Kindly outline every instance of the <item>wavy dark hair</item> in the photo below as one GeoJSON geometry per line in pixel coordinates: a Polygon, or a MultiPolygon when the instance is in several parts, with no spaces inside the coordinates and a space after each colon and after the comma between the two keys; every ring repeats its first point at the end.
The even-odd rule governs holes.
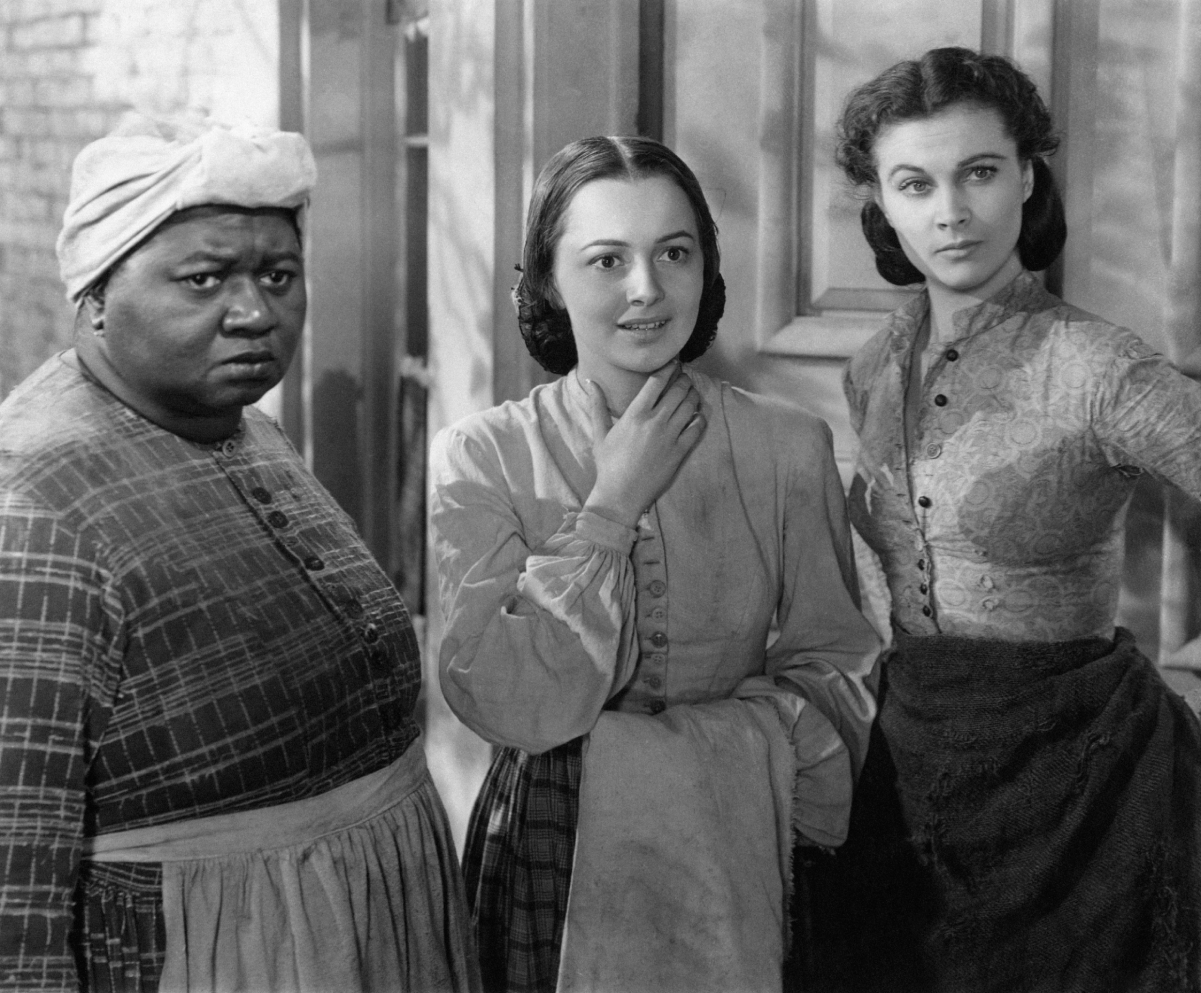
{"type": "Polygon", "coordinates": [[[725,303],[725,286],[721,276],[717,228],[695,175],[671,149],[654,139],[636,136],[598,136],[573,141],[554,155],[542,169],[535,184],[527,217],[521,277],[513,292],[520,330],[529,352],[542,367],[554,374],[564,375],[577,365],[578,357],[568,313],[556,304],[553,280],[554,253],[563,230],[563,218],[572,199],[582,186],[595,180],[609,178],[636,179],[662,175],[674,181],[686,195],[695,213],[703,259],[703,288],[695,328],[679,355],[684,362],[700,357],[713,342],[725,303]]]}
{"type": "MultiPolygon", "coordinates": [[[[1023,267],[1033,271],[1047,269],[1060,253],[1068,235],[1062,200],[1046,159],[1056,151],[1060,140],[1053,127],[1050,114],[1031,79],[1009,59],[956,46],[929,50],[918,59],[897,63],[849,94],[838,125],[836,160],[849,181],[859,189],[878,185],[873,145],[882,129],[895,123],[926,118],[956,104],[966,103],[993,109],[1000,115],[1007,134],[1014,140],[1020,161],[1033,167],[1034,189],[1023,205],[1021,230],[1017,246],[1023,267]]],[[[881,277],[898,286],[925,281],[924,275],[907,259],[896,233],[873,198],[865,204],[860,215],[864,234],[873,250],[881,277]]]]}

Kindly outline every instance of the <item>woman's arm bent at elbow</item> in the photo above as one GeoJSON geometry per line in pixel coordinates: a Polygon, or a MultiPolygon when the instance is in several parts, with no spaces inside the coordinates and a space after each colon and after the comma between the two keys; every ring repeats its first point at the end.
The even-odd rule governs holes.
{"type": "Polygon", "coordinates": [[[542,540],[527,536],[500,459],[491,442],[452,427],[435,438],[431,453],[431,526],[445,624],[440,653],[441,684],[448,703],[462,721],[490,742],[538,753],[590,731],[606,701],[625,685],[637,661],[636,630],[633,623],[634,579],[629,555],[635,532],[590,512],[565,508],[560,529],[542,540]]]}
{"type": "Polygon", "coordinates": [[[844,497],[833,454],[829,427],[808,417],[803,430],[794,432],[784,519],[782,589],[777,611],[780,635],[767,651],[765,672],[775,685],[793,689],[803,701],[792,734],[799,766],[795,821],[803,834],[822,844],[838,844],[845,837],[852,784],[863,764],[871,724],[876,712],[874,689],[880,639],[859,608],[859,592],[844,497]]]}

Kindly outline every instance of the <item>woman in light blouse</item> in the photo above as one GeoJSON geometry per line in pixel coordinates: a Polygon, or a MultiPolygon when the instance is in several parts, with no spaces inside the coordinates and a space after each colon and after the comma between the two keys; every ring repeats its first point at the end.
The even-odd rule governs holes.
{"type": "MultiPolygon", "coordinates": [[[[662,903],[677,884],[681,914],[704,908],[707,894],[673,879],[637,876],[633,850],[673,848],[672,811],[696,798],[673,792],[672,769],[658,770],[654,742],[695,720],[717,735],[759,726],[768,740],[782,733],[787,767],[783,865],[770,854],[776,901],[754,925],[765,934],[784,931],[774,961],[747,962],[778,986],[787,929],[789,822],[809,842],[836,846],[844,835],[852,776],[859,767],[874,706],[867,686],[879,640],[861,614],[842,495],[827,426],[815,417],[709,378],[689,365],[712,342],[724,302],[715,224],[694,175],[669,149],[647,138],[623,137],[575,141],[547,162],[535,188],[529,211],[521,281],[515,291],[521,329],[533,357],[560,378],[515,401],[467,418],[436,437],[431,458],[433,535],[446,623],[440,658],[443,691],[456,715],[499,749],[471,819],[465,865],[487,989],[553,989],[559,972],[569,989],[589,969],[593,989],[612,983],[740,984],[748,976],[713,972],[705,945],[743,954],[751,925],[734,919],[669,923],[646,948],[645,966],[638,966],[639,936],[627,944],[619,935],[627,914],[612,914],[602,928],[610,946],[560,965],[569,892],[583,920],[600,905],[584,896],[580,873],[628,822],[601,828],[592,822],[585,785],[611,774],[618,787],[597,818],[630,801],[629,823],[644,818],[649,826],[601,875],[634,875],[627,893],[662,903]],[[607,757],[638,735],[652,742],[614,775],[607,757]],[[663,808],[662,818],[630,799],[643,787],[663,808]],[[772,720],[755,726],[756,707],[767,702],[772,720]]],[[[748,815],[744,825],[715,815],[716,828],[771,854],[774,845],[748,815]]],[[[768,773],[737,784],[748,800],[729,804],[737,811],[772,797],[768,773]]],[[[706,775],[739,758],[726,753],[704,763],[706,775]]],[[[687,763],[704,749],[686,747],[687,763]]]]}
{"type": "Polygon", "coordinates": [[[862,222],[882,276],[898,285],[925,285],[849,363],[844,386],[861,449],[849,505],[853,523],[882,561],[892,599],[893,648],[883,663],[879,718],[856,800],[848,846],[837,855],[820,926],[826,990],[1195,990],[1201,987],[1197,798],[1201,737],[1196,719],[1114,621],[1120,582],[1124,513],[1137,477],[1147,470],[1201,499],[1201,391],[1135,335],[1056,299],[1032,273],[1053,262],[1066,238],[1062,206],[1046,159],[1057,146],[1049,114],[1031,81],[1007,59],[949,47],[894,66],[850,95],[841,120],[838,159],[849,180],[867,193],[862,222]]]}

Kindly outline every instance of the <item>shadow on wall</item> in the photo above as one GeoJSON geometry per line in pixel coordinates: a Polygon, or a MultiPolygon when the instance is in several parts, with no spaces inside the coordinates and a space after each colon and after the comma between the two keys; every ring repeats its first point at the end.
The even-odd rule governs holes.
{"type": "MultiPolygon", "coordinates": [[[[495,213],[479,208],[490,201],[496,177],[491,146],[494,141],[495,65],[489,33],[496,17],[489,3],[462,0],[456,3],[431,5],[430,92],[438,95],[430,104],[429,239],[430,370],[432,381],[427,411],[429,437],[458,418],[493,404],[494,335],[519,335],[511,306],[501,304],[495,291],[492,261],[499,235],[495,213]]],[[[461,851],[471,807],[489,765],[491,748],[456,719],[443,698],[438,681],[438,660],[443,622],[432,568],[425,598],[429,631],[425,646],[423,682],[426,710],[426,751],[430,770],[444,803],[461,851]]],[[[507,268],[516,258],[496,261],[507,268]]]]}
{"type": "Polygon", "coordinates": [[[339,504],[353,519],[360,520],[363,511],[362,475],[358,447],[354,442],[360,435],[358,420],[361,391],[358,379],[343,370],[325,372],[312,389],[314,471],[339,504]]]}

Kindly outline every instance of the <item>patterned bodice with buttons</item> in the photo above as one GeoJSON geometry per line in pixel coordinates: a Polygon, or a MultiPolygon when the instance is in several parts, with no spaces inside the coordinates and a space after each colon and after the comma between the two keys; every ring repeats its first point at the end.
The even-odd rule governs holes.
{"type": "Polygon", "coordinates": [[[900,309],[848,366],[844,385],[861,448],[849,499],[852,523],[882,560],[891,595],[893,620],[910,633],[1049,641],[1112,633],[1120,582],[1124,512],[1137,476],[1149,470],[1201,500],[1201,387],[1180,374],[1130,330],[1118,328],[1054,298],[1027,272],[990,300],[954,314],[955,338],[929,363],[918,396],[906,396],[915,341],[928,315],[928,298],[922,293],[900,309]]]}

